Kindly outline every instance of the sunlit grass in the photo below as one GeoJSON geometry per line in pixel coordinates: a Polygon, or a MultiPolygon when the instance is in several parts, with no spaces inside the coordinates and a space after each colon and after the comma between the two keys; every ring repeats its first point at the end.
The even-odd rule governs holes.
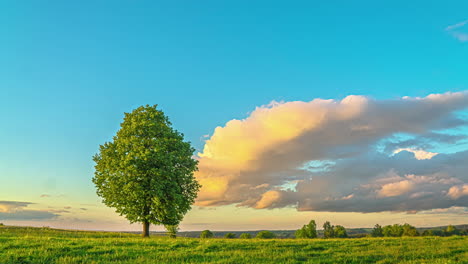
{"type": "Polygon", "coordinates": [[[43,228],[28,228],[0,227],[0,263],[107,263],[111,262],[122,263],[275,263],[468,263],[468,237],[452,237],[378,238],[342,239],[274,239],[270,240],[248,239],[210,239],[153,237],[146,239],[134,234],[101,232],[93,232],[58,230],[43,228]]]}

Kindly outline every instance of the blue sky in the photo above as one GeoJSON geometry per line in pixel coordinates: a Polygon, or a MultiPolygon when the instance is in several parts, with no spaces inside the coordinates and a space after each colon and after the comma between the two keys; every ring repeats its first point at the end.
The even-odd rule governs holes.
{"type": "MultiPolygon", "coordinates": [[[[204,135],[212,135],[216,126],[224,126],[229,120],[246,118],[257,107],[276,101],[310,101],[316,98],[340,100],[354,94],[367,96],[376,100],[390,100],[404,96],[423,97],[429,94],[464,91],[468,89],[468,42],[456,38],[447,27],[468,20],[468,3],[464,1],[312,1],[283,2],[277,1],[172,1],[164,3],[159,1],[81,1],[72,3],[61,1],[5,1],[0,4],[0,117],[2,121],[0,132],[0,200],[32,202],[42,206],[63,206],[60,201],[77,204],[94,204],[98,201],[91,179],[93,172],[92,156],[103,142],[110,139],[117,130],[123,114],[142,104],[158,104],[174,124],[199,151],[203,151],[204,135]],[[43,194],[61,198],[46,202],[38,197],[43,194]]],[[[455,30],[468,32],[468,26],[461,26],[455,30]]]]}

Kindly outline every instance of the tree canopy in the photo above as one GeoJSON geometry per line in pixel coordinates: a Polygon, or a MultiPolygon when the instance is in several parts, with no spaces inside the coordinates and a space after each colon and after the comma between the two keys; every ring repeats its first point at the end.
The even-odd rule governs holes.
{"type": "Polygon", "coordinates": [[[201,238],[211,238],[213,237],[213,233],[209,230],[205,230],[201,232],[200,237],[201,238]]]}
{"type": "Polygon", "coordinates": [[[295,233],[295,237],[298,238],[315,238],[317,237],[316,224],[314,220],[312,220],[308,223],[310,224],[305,225],[300,229],[298,229],[295,233]]]}
{"type": "Polygon", "coordinates": [[[276,236],[273,232],[269,231],[259,231],[261,232],[257,233],[256,238],[265,239],[271,239],[276,237],[276,236]]]}
{"type": "Polygon", "coordinates": [[[185,214],[190,210],[200,186],[194,177],[193,173],[197,168],[197,161],[192,157],[194,149],[189,142],[185,142],[182,134],[172,128],[168,118],[156,105],[152,106],[147,105],[139,107],[130,113],[126,113],[119,130],[112,140],[101,145],[99,151],[93,158],[95,164],[95,174],[93,181],[97,189],[97,193],[107,206],[115,208],[117,213],[124,216],[132,223],[138,222],[143,223],[143,236],[149,236],[149,224],[164,225],[173,233],[185,214]]]}

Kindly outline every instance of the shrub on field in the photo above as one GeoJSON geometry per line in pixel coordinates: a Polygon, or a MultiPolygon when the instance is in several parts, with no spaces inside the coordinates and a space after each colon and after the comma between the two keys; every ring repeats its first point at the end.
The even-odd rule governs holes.
{"type": "Polygon", "coordinates": [[[201,238],[211,238],[213,237],[213,233],[209,230],[205,230],[201,232],[200,237],[201,238]]]}
{"type": "Polygon", "coordinates": [[[250,233],[242,233],[240,236],[241,239],[251,239],[252,237],[250,233]]]}
{"type": "Polygon", "coordinates": [[[308,223],[310,224],[305,225],[300,229],[298,229],[295,233],[295,237],[298,238],[315,238],[317,237],[316,224],[314,220],[312,220],[308,223]]]}
{"type": "Polygon", "coordinates": [[[233,233],[226,233],[224,236],[224,238],[231,239],[235,238],[237,236],[233,233]]]}
{"type": "Polygon", "coordinates": [[[374,237],[383,237],[384,235],[383,236],[383,231],[382,227],[378,224],[377,223],[371,232],[371,236],[374,237]]]}
{"type": "Polygon", "coordinates": [[[0,226],[4,226],[4,224],[2,223],[0,223],[0,226]]]}
{"type": "Polygon", "coordinates": [[[347,238],[348,236],[346,230],[343,226],[339,225],[337,225],[336,227],[335,225],[333,232],[334,230],[334,237],[337,238],[347,238]]]}
{"type": "Polygon", "coordinates": [[[331,225],[329,221],[326,221],[323,226],[324,238],[333,238],[334,236],[334,226],[331,225]]]}
{"type": "Polygon", "coordinates": [[[178,225],[166,225],[165,227],[167,231],[167,235],[171,238],[176,238],[177,232],[179,228],[178,229],[178,225]]]}
{"type": "Polygon", "coordinates": [[[256,238],[265,239],[271,239],[276,237],[276,236],[273,232],[269,231],[260,231],[256,236],[256,238]]]}
{"type": "Polygon", "coordinates": [[[402,226],[398,224],[393,224],[395,225],[388,225],[383,228],[383,235],[386,237],[401,237],[403,233],[403,228],[402,226]]]}
{"type": "Polygon", "coordinates": [[[415,236],[419,236],[419,233],[415,227],[408,224],[404,224],[402,227],[403,231],[402,236],[409,236],[413,237],[415,236]]]}
{"type": "Polygon", "coordinates": [[[458,235],[460,234],[460,230],[459,230],[455,227],[451,225],[447,226],[447,227],[445,231],[445,235],[447,236],[458,235]]]}

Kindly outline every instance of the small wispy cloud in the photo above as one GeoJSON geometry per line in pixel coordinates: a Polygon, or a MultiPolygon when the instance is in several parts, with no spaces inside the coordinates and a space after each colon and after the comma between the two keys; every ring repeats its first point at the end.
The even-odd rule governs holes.
{"type": "Polygon", "coordinates": [[[454,30],[455,29],[465,26],[467,23],[468,25],[468,20],[466,20],[461,22],[460,22],[456,24],[448,26],[447,28],[446,26],[446,31],[454,30]]]}
{"type": "Polygon", "coordinates": [[[448,26],[445,29],[445,31],[449,32],[451,35],[457,39],[462,42],[468,42],[468,32],[466,31],[461,31],[461,29],[468,25],[468,20],[467,20],[448,26]]]}

